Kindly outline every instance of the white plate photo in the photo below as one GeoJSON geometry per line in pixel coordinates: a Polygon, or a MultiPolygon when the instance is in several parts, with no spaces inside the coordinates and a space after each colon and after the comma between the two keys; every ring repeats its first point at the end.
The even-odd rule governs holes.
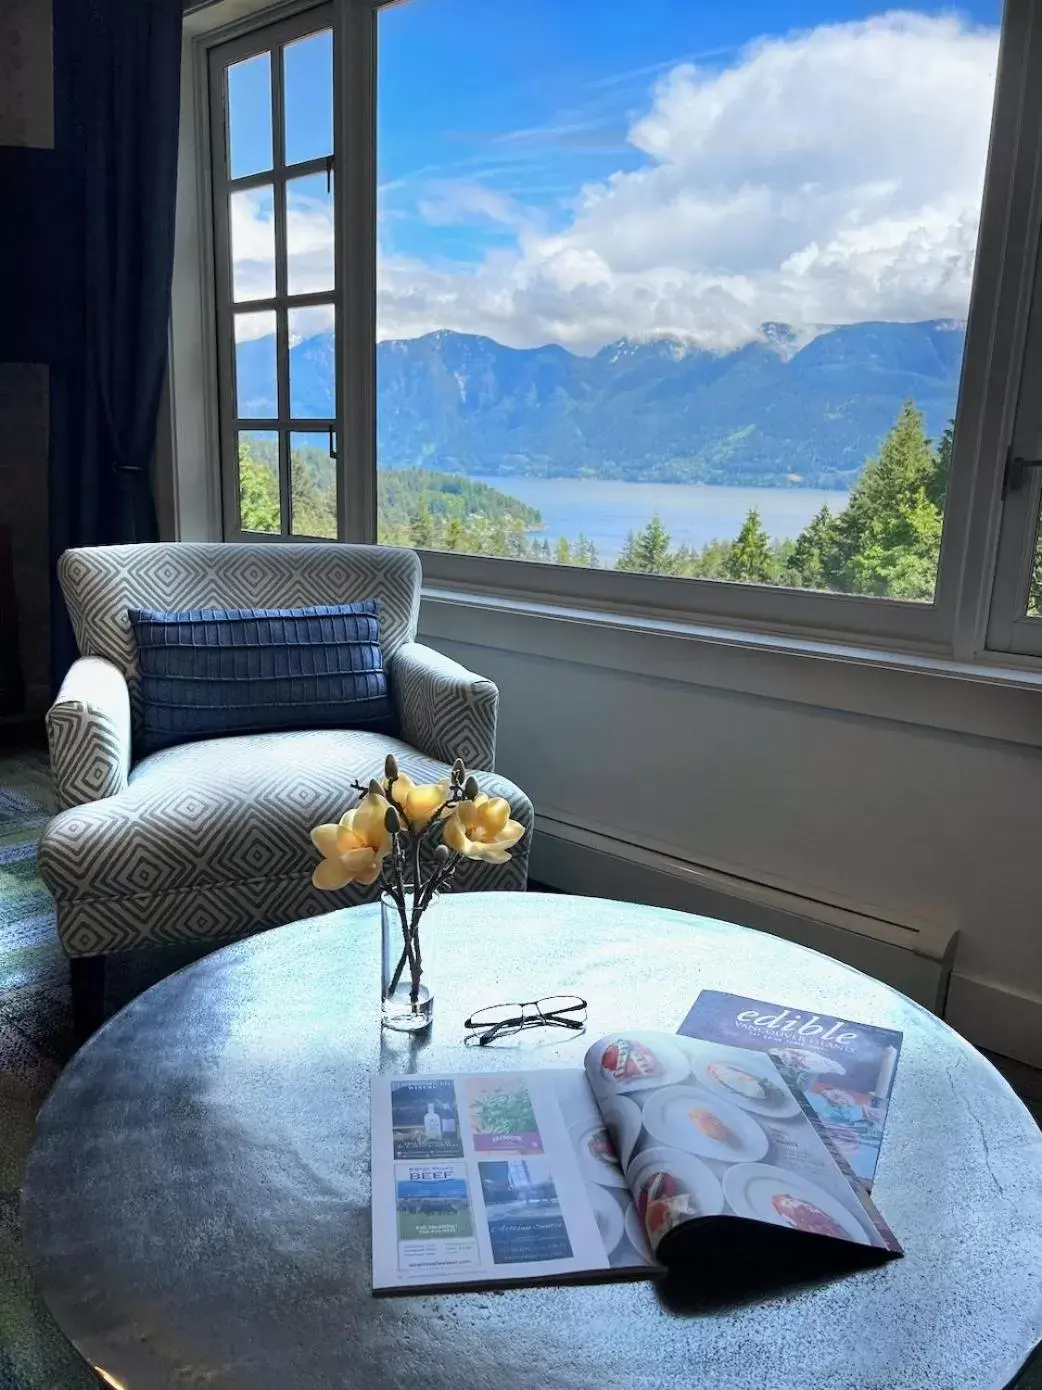
{"type": "Polygon", "coordinates": [[[673,1148],[653,1147],[641,1153],[631,1167],[628,1174],[630,1189],[635,1199],[638,1214],[643,1189],[655,1174],[667,1173],[674,1179],[679,1192],[690,1194],[699,1216],[717,1215],[724,1210],[724,1192],[720,1182],[710,1168],[697,1157],[673,1148]]]}
{"type": "Polygon", "coordinates": [[[862,1244],[874,1244],[861,1221],[843,1204],[812,1181],[784,1169],[765,1164],[752,1163],[735,1166],[725,1174],[723,1188],[728,1203],[735,1213],[792,1229],[808,1230],[816,1234],[828,1234],[862,1244]],[[808,1204],[827,1219],[824,1229],[813,1229],[812,1224],[801,1225],[787,1217],[775,1203],[777,1198],[786,1198],[794,1216],[802,1213],[810,1224],[816,1213],[805,1210],[808,1204]],[[828,1229],[832,1222],[837,1229],[828,1229]]]}
{"type": "Polygon", "coordinates": [[[623,1213],[616,1199],[602,1187],[594,1184],[587,1184],[587,1191],[596,1219],[598,1228],[606,1253],[610,1256],[623,1238],[625,1229],[623,1213]]]}
{"type": "Polygon", "coordinates": [[[652,1096],[643,1109],[643,1123],[651,1136],[663,1143],[706,1158],[732,1163],[750,1163],[762,1158],[769,1148],[769,1138],[752,1116],[731,1103],[692,1086],[676,1086],[652,1096]]]}
{"type": "Polygon", "coordinates": [[[657,1263],[649,1245],[643,1223],[638,1212],[636,1205],[631,1202],[626,1209],[624,1219],[625,1232],[630,1243],[649,1265],[653,1265],[657,1263]]]}
{"type": "MultiPolygon", "coordinates": [[[[627,1166],[640,1135],[643,1125],[641,1109],[633,1100],[621,1095],[607,1096],[600,1103],[601,1112],[608,1127],[616,1134],[620,1160],[623,1168],[627,1166]]],[[[622,1177],[620,1185],[626,1185],[622,1177]]]]}
{"type": "Polygon", "coordinates": [[[611,1148],[611,1141],[604,1124],[585,1125],[572,1132],[580,1167],[587,1182],[606,1186],[622,1188],[626,1186],[626,1180],[611,1148]]]}
{"type": "Polygon", "coordinates": [[[665,1086],[685,1079],[690,1073],[690,1063],[668,1034],[633,1030],[613,1035],[597,1043],[589,1072],[595,1090],[602,1094],[617,1094],[665,1086]]]}
{"type": "Polygon", "coordinates": [[[693,1062],[692,1071],[694,1078],[711,1092],[752,1113],[777,1118],[787,1118],[800,1113],[799,1103],[777,1073],[772,1063],[761,1054],[751,1052],[746,1054],[708,1055],[693,1062]]]}

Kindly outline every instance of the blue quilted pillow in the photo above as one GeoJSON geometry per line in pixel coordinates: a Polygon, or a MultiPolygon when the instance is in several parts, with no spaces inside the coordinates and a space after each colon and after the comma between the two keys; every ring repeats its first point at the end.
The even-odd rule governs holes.
{"type": "Polygon", "coordinates": [[[398,732],[380,645],[379,599],[347,605],[278,610],[259,609],[160,611],[132,609],[128,612],[137,647],[140,673],[140,752],[147,753],[189,741],[226,735],[318,728],[368,729],[391,734],[398,732]]]}

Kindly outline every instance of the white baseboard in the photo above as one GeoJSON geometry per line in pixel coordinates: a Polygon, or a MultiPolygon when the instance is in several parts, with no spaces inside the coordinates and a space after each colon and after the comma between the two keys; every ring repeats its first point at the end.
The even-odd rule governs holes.
{"type": "Polygon", "coordinates": [[[950,1025],[975,1045],[1038,1067],[1042,1067],[1042,999],[1022,995],[1000,986],[953,971],[944,1016],[950,1025]]]}
{"type": "Polygon", "coordinates": [[[887,982],[934,1012],[943,1012],[949,985],[955,935],[932,926],[899,924],[732,875],[540,814],[532,846],[531,876],[534,881],[568,892],[649,903],[740,923],[818,950],[887,982]]]}
{"type": "Polygon", "coordinates": [[[882,980],[939,1014],[974,1045],[1042,1068],[1042,1001],[953,970],[956,934],[923,924],[909,926],[806,897],[642,847],[541,814],[532,846],[531,878],[566,892],[650,903],[735,922],[811,947],[882,980]]]}

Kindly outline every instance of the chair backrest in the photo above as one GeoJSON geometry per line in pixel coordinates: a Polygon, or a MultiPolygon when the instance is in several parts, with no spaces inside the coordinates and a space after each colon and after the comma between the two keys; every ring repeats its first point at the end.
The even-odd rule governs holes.
{"type": "Polygon", "coordinates": [[[208,608],[283,608],[348,603],[375,597],[381,600],[381,641],[385,658],[390,659],[400,646],[415,639],[422,577],[420,562],[412,551],[398,548],[331,543],[163,543],[71,549],[59,561],[59,578],[81,654],[105,657],[121,668],[128,682],[136,734],[139,718],[137,657],[128,615],[129,608],[172,610],[208,608]]]}

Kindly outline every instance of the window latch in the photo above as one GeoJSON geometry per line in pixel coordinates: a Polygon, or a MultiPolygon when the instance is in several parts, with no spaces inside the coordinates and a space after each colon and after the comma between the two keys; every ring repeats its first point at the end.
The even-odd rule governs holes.
{"type": "Polygon", "coordinates": [[[1042,458],[1028,459],[1014,455],[1011,448],[1007,456],[1005,479],[1005,491],[1009,492],[1018,490],[1024,486],[1026,481],[1026,474],[1028,470],[1042,469],[1042,458]]]}
{"type": "Polygon", "coordinates": [[[330,428],[328,432],[329,438],[329,443],[328,452],[331,459],[337,460],[336,438],[334,429],[330,428]]]}

